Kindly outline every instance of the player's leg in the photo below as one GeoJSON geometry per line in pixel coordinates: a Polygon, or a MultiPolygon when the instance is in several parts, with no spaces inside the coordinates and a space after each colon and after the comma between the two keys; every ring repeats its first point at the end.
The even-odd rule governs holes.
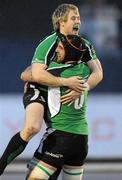
{"type": "MultiPolygon", "coordinates": [[[[51,175],[56,171],[56,168],[42,161],[41,161],[36,164],[35,165],[35,166],[30,173],[26,179],[29,180],[33,180],[31,179],[36,180],[38,180],[36,179],[41,180],[48,180],[51,175]]],[[[33,163],[34,165],[34,162],[33,163]]]]}
{"type": "MultiPolygon", "coordinates": [[[[33,102],[34,103],[29,104],[30,102],[30,98],[26,101],[27,108],[26,106],[25,115],[25,124],[23,130],[14,135],[9,142],[0,160],[0,175],[1,175],[8,164],[20,154],[23,152],[26,146],[33,135],[34,135],[40,130],[42,123],[44,111],[44,108],[42,104],[41,103],[37,103],[33,102]]],[[[28,96],[31,97],[33,96],[33,93],[30,93],[31,96],[28,96]]],[[[25,98],[27,94],[28,95],[27,93],[25,96],[25,98]]]]}
{"type": "Polygon", "coordinates": [[[38,89],[38,85],[29,84],[28,82],[27,92],[25,92],[23,99],[23,103],[25,108],[26,108],[25,114],[25,118],[24,123],[25,121],[24,127],[20,133],[21,138],[26,141],[28,141],[36,134],[40,131],[42,125],[44,113],[44,108],[45,98],[44,100],[42,92],[38,89]]]}
{"type": "MultiPolygon", "coordinates": [[[[62,136],[66,134],[63,131],[62,133],[58,132],[57,131],[50,128],[49,128],[43,136],[43,138],[41,139],[39,147],[36,150],[32,159],[27,166],[29,171],[28,172],[27,179],[29,176],[29,178],[31,177],[30,174],[33,170],[35,166],[40,162],[38,161],[42,161],[56,168],[56,170],[53,174],[48,177],[49,179],[50,180],[57,180],[58,177],[60,173],[62,165],[64,161],[64,155],[67,151],[67,148],[65,148],[65,144],[66,146],[68,139],[66,142],[62,142],[62,136]],[[56,157],[59,156],[58,158],[56,157]]],[[[68,137],[66,135],[66,137],[64,139],[68,137]]]]}
{"type": "Polygon", "coordinates": [[[64,165],[63,169],[62,178],[64,180],[75,180],[73,179],[78,180],[82,180],[83,176],[83,166],[72,166],[64,165]]]}
{"type": "Polygon", "coordinates": [[[36,102],[29,104],[26,108],[25,118],[24,122],[25,122],[23,130],[20,133],[20,135],[23,140],[27,142],[36,134],[40,131],[43,121],[44,108],[42,104],[38,103],[34,103],[36,102]]]}
{"type": "Polygon", "coordinates": [[[57,180],[60,174],[61,170],[61,168],[59,168],[50,176],[49,180],[57,180]]]}
{"type": "Polygon", "coordinates": [[[2,174],[7,165],[16,157],[23,152],[25,148],[28,143],[28,142],[31,138],[33,136],[37,133],[38,133],[41,127],[41,125],[43,121],[43,116],[42,118],[43,112],[43,106],[41,104],[37,103],[33,103],[29,105],[28,105],[26,109],[26,112],[25,125],[22,131],[20,132],[19,132],[12,137],[7,146],[0,160],[0,174],[2,174]]]}
{"type": "Polygon", "coordinates": [[[70,155],[69,156],[65,162],[65,164],[62,169],[63,169],[63,174],[62,172],[63,180],[82,180],[83,176],[83,166],[85,162],[86,156],[87,158],[88,148],[88,136],[86,135],[76,135],[75,140],[76,141],[72,142],[72,147],[74,147],[76,148],[72,150],[72,154],[70,155]]]}
{"type": "MultiPolygon", "coordinates": [[[[52,146],[54,146],[55,139],[53,137],[53,139],[51,138],[50,144],[49,141],[47,145],[47,141],[46,141],[51,134],[55,131],[51,129],[49,130],[47,130],[45,134],[43,136],[40,142],[40,144],[37,150],[35,151],[34,156],[31,160],[27,165],[28,169],[28,174],[27,172],[26,180],[33,180],[31,179],[35,180],[37,179],[42,180],[40,179],[48,180],[46,179],[51,180],[57,180],[58,177],[60,173],[61,169],[59,167],[57,171],[56,168],[49,164],[41,161],[42,156],[43,157],[46,156],[46,159],[50,159],[50,155],[48,158],[46,154],[45,156],[45,151],[47,150],[48,152],[48,148],[49,146],[49,150],[52,146]],[[52,143],[53,141],[53,145],[52,143]],[[44,147],[46,148],[43,148],[44,147]]],[[[50,161],[55,161],[51,159],[50,161]]]]}
{"type": "MultiPolygon", "coordinates": [[[[26,180],[28,180],[28,178],[29,178],[31,173],[34,168],[39,162],[39,160],[33,157],[33,158],[29,163],[27,166],[28,170],[27,177],[26,175],[26,180]]],[[[61,171],[61,168],[57,168],[55,172],[51,175],[50,176],[48,180],[57,180],[59,175],[61,171]]]]}
{"type": "Polygon", "coordinates": [[[19,154],[24,150],[27,144],[27,142],[22,139],[21,140],[20,133],[18,133],[14,135],[9,142],[0,160],[0,176],[4,171],[4,170],[9,163],[19,154]]]}

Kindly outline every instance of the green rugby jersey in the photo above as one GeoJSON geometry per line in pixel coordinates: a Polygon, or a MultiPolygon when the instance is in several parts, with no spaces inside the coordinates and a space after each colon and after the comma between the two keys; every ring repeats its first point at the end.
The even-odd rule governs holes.
{"type": "MultiPolygon", "coordinates": [[[[63,95],[67,89],[66,87],[58,88],[49,87],[48,90],[48,99],[49,115],[48,113],[49,119],[49,126],[55,129],[60,130],[67,132],[78,134],[83,134],[87,135],[88,133],[88,126],[86,118],[86,108],[87,96],[88,92],[83,93],[80,98],[76,99],[74,103],[70,106],[66,105],[62,105],[60,102],[60,98],[62,94],[63,95]]],[[[78,64],[74,66],[69,64],[59,64],[54,62],[50,64],[49,70],[52,74],[59,75],[58,73],[60,73],[60,76],[63,77],[69,77],[78,75],[81,76],[82,79],[85,79],[89,77],[90,73],[90,71],[88,67],[83,63],[78,64]]]]}
{"type": "MultiPolygon", "coordinates": [[[[37,46],[36,50],[32,59],[32,63],[39,63],[49,65],[51,61],[55,59],[55,50],[57,46],[58,38],[58,36],[56,32],[53,32],[53,33],[49,35],[41,41],[39,45],[37,46]]],[[[85,62],[86,64],[89,60],[93,60],[97,59],[96,53],[94,48],[92,44],[87,40],[83,38],[82,39],[82,43],[83,49],[86,49],[84,50],[86,51],[82,52],[81,61],[85,62]]]]}
{"type": "MultiPolygon", "coordinates": [[[[87,92],[84,93],[81,97],[81,98],[76,100],[75,103],[70,106],[65,105],[61,105],[59,99],[60,101],[60,95],[64,94],[65,88],[49,88],[48,95],[49,96],[48,101],[50,111],[51,123],[51,127],[57,129],[73,133],[80,134],[88,134],[88,130],[86,118],[85,116],[86,110],[87,92]]],[[[54,62],[53,64],[53,62],[55,59],[55,50],[57,46],[58,38],[57,34],[58,33],[54,32],[41,41],[36,50],[33,57],[32,62],[32,63],[36,63],[47,64],[50,70],[49,71],[53,74],[58,76],[60,75],[63,77],[69,77],[75,75],[79,75],[83,78],[86,78],[90,73],[89,69],[86,64],[89,60],[96,60],[97,58],[96,53],[93,46],[90,42],[83,38],[82,39],[82,43],[83,49],[85,49],[86,50],[82,52],[81,61],[81,62],[85,62],[80,64],[79,64],[74,67],[70,67],[73,65],[60,65],[54,62]],[[62,66],[64,67],[59,67],[62,66]]],[[[44,88],[48,89],[47,88],[39,84],[37,85],[40,89],[44,88]]]]}
{"type": "Polygon", "coordinates": [[[32,59],[32,63],[39,63],[49,65],[49,64],[55,57],[55,50],[57,46],[58,37],[56,32],[55,32],[51,34],[41,41],[39,45],[37,46],[36,50],[32,59]]]}

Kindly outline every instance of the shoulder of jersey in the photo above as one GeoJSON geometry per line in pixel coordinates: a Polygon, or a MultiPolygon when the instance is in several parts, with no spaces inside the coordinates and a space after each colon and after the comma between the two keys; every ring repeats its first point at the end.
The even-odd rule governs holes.
{"type": "Polygon", "coordinates": [[[55,37],[53,38],[57,38],[57,33],[54,31],[44,37],[40,39],[40,43],[41,42],[47,39],[55,37]]]}

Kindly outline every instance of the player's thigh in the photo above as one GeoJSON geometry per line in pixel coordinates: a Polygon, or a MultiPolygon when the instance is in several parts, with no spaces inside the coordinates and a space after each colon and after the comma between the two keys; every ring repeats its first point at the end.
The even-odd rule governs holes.
{"type": "Polygon", "coordinates": [[[33,167],[29,172],[26,179],[32,179],[30,178],[37,179],[43,179],[48,180],[52,174],[56,171],[56,168],[42,161],[37,162],[39,163],[34,163],[33,161],[33,167]]]}
{"type": "Polygon", "coordinates": [[[31,88],[31,84],[28,84],[26,91],[24,94],[23,99],[23,104],[25,108],[25,127],[32,126],[37,127],[37,128],[41,126],[44,114],[45,99],[45,94],[36,87],[36,89],[34,85],[33,84],[31,88]]]}
{"type": "Polygon", "coordinates": [[[63,180],[75,180],[73,179],[77,180],[81,180],[83,175],[83,166],[74,166],[64,165],[62,169],[63,169],[62,174],[62,176],[63,180]]]}
{"type": "Polygon", "coordinates": [[[26,107],[25,112],[25,127],[28,127],[30,124],[35,126],[36,127],[41,126],[43,121],[44,110],[44,106],[41,104],[37,102],[34,102],[30,104],[26,107]]]}

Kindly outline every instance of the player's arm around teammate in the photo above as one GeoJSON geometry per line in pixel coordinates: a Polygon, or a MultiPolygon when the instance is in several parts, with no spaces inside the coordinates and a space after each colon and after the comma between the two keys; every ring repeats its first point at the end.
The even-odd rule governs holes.
{"type": "MultiPolygon", "coordinates": [[[[93,61],[94,60],[92,60],[87,63],[89,68],[91,69],[91,74],[87,80],[85,81],[87,82],[82,84],[82,88],[87,88],[88,90],[92,90],[94,88],[102,81],[103,77],[103,72],[101,64],[99,60],[97,59],[93,61]]],[[[82,95],[82,92],[80,93],[70,89],[67,92],[66,90],[66,94],[62,96],[61,95],[61,100],[62,104],[66,104],[71,105],[80,95],[81,93],[82,95]]]]}

